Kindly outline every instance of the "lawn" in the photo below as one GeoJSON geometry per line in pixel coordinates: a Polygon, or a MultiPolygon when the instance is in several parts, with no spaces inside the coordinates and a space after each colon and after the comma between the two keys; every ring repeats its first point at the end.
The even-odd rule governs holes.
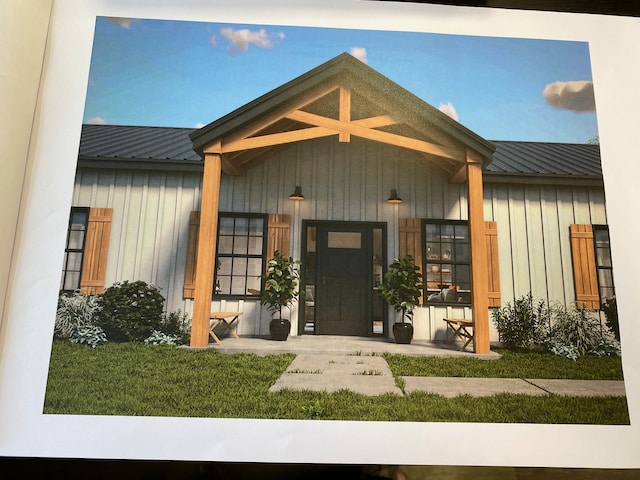
{"type": "MultiPolygon", "coordinates": [[[[465,396],[449,399],[434,394],[414,393],[405,396],[389,395],[369,397],[344,390],[334,393],[287,390],[269,394],[268,389],[294,359],[292,354],[261,357],[251,354],[222,354],[212,349],[194,351],[167,346],[150,346],[134,343],[109,343],[93,349],[63,341],[54,341],[44,408],[45,414],[252,418],[438,422],[442,421],[504,423],[629,424],[626,399],[618,397],[589,398],[552,396],[538,397],[503,394],[480,398],[465,396]]],[[[593,358],[589,363],[573,368],[570,359],[556,364],[559,359],[547,355],[530,359],[524,354],[506,354],[501,361],[476,360],[480,365],[454,359],[419,359],[394,355],[386,357],[395,375],[427,375],[430,370],[439,376],[457,374],[491,376],[511,376],[513,372],[523,372],[525,377],[546,378],[543,373],[573,369],[572,378],[622,378],[621,366],[607,358],[593,358]],[[514,370],[519,358],[523,358],[521,370],[514,370]]]]}
{"type": "Polygon", "coordinates": [[[601,357],[593,355],[581,356],[575,361],[545,353],[527,352],[515,352],[504,349],[492,349],[501,355],[500,360],[479,360],[475,358],[413,357],[400,355],[384,354],[385,358],[395,376],[425,376],[458,377],[513,378],[561,379],[596,380],[623,380],[621,357],[601,357]]]}

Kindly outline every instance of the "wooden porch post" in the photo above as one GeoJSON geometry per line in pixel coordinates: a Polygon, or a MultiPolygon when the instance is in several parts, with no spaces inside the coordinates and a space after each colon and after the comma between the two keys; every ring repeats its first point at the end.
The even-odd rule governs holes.
{"type": "Polygon", "coordinates": [[[205,153],[199,232],[197,254],[191,337],[190,347],[206,347],[209,342],[209,323],[215,271],[215,256],[217,236],[218,216],[221,170],[221,156],[217,154],[205,153]]]}
{"type": "Polygon", "coordinates": [[[471,259],[472,306],[474,329],[474,352],[480,354],[490,354],[488,300],[488,282],[487,257],[484,231],[485,227],[483,205],[482,157],[472,150],[468,150],[466,159],[468,194],[468,212],[470,239],[471,259]]]}

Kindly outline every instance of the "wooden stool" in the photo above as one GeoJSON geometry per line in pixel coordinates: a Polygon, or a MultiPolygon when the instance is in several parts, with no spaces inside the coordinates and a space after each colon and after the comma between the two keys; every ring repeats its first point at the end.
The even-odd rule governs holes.
{"type": "Polygon", "coordinates": [[[210,324],[209,331],[210,335],[217,344],[221,346],[221,341],[214,331],[219,325],[222,325],[219,334],[222,335],[225,331],[229,330],[230,333],[234,338],[239,339],[238,335],[234,329],[232,329],[232,325],[237,321],[242,312],[211,312],[210,317],[210,324]],[[230,318],[232,320],[226,320],[230,318]]]}

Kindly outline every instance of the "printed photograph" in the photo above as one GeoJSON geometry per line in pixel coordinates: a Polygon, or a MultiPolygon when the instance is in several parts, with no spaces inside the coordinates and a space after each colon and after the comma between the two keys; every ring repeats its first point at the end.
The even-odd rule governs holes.
{"type": "Polygon", "coordinates": [[[609,233],[589,45],[585,42],[491,37],[413,32],[97,17],[84,113],[81,131],[65,247],[43,413],[49,414],[319,420],[626,425],[630,423],[623,377],[614,274],[609,233]]]}

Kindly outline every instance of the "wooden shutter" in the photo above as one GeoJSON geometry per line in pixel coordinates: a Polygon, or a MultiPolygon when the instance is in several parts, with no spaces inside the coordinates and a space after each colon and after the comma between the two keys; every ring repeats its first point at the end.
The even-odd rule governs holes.
{"type": "Polygon", "coordinates": [[[570,237],[576,298],[578,305],[590,309],[599,309],[600,305],[597,278],[594,245],[594,238],[592,226],[588,225],[572,224],[570,227],[570,237]]]}
{"type": "Polygon", "coordinates": [[[89,214],[83,260],[80,288],[81,293],[94,295],[104,293],[105,277],[110,235],[112,218],[112,208],[91,208],[89,214]]]}
{"type": "MultiPolygon", "coordinates": [[[[406,218],[399,218],[399,257],[406,257],[411,256],[414,260],[415,265],[418,267],[418,271],[422,273],[422,223],[420,219],[406,218]]],[[[419,300],[423,304],[423,298],[422,294],[419,300]]]]}
{"type": "Polygon", "coordinates": [[[186,258],[186,263],[184,284],[183,293],[183,298],[194,298],[197,254],[200,217],[200,211],[191,211],[189,219],[188,240],[186,258]]]}
{"type": "Polygon", "coordinates": [[[488,307],[497,307],[501,305],[500,283],[498,251],[497,223],[493,221],[485,221],[485,238],[487,250],[488,284],[488,307]]]}
{"type": "Polygon", "coordinates": [[[290,241],[291,219],[290,215],[286,214],[271,214],[268,218],[268,226],[267,243],[266,260],[268,261],[273,258],[276,251],[279,251],[282,255],[286,257],[290,256],[290,241]]]}

